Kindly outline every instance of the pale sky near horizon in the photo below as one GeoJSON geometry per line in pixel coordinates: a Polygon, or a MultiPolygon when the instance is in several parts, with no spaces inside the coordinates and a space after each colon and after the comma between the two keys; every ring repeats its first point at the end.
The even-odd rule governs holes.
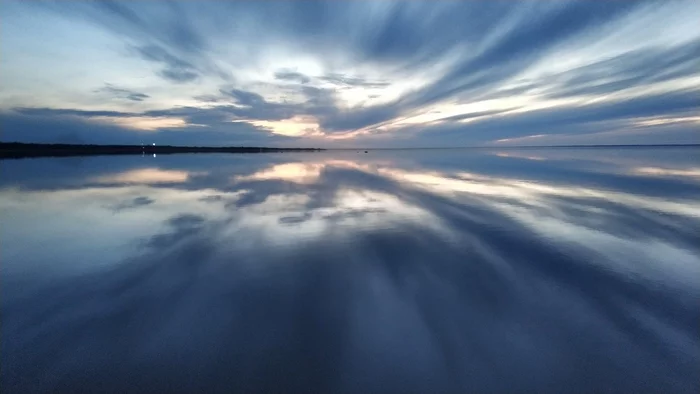
{"type": "Polygon", "coordinates": [[[425,147],[587,144],[631,144],[700,143],[700,6],[700,1],[477,1],[361,1],[76,1],[4,0],[0,2],[0,141],[92,143],[152,143],[179,145],[229,145],[351,147],[425,147]]]}

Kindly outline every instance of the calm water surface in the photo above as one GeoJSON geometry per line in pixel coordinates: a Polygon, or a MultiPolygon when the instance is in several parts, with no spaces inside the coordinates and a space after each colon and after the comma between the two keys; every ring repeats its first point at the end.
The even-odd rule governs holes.
{"type": "Polygon", "coordinates": [[[700,392],[700,150],[693,148],[619,149],[432,150],[215,155],[188,155],[27,159],[0,161],[1,379],[4,393],[63,391],[170,392],[539,392],[700,392]]]}

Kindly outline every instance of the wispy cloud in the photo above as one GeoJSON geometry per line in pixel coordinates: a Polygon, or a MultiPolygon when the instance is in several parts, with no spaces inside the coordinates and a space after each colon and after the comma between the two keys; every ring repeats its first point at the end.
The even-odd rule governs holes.
{"type": "Polygon", "coordinates": [[[297,82],[304,84],[309,83],[311,79],[307,76],[301,73],[295,71],[281,70],[274,73],[275,79],[279,80],[297,82]]]}
{"type": "MultiPolygon", "coordinates": [[[[0,94],[3,116],[80,118],[91,122],[98,117],[126,118],[131,117],[177,118],[185,122],[176,129],[207,139],[211,130],[250,130],[252,140],[290,129],[315,130],[295,142],[299,145],[325,143],[332,145],[337,137],[350,138],[358,145],[474,145],[544,134],[543,143],[552,135],[590,135],[639,126],[639,118],[678,116],[697,110],[697,96],[700,89],[700,33],[692,16],[700,10],[696,1],[661,3],[651,1],[483,2],[429,1],[346,2],[328,1],[277,2],[206,2],[172,1],[160,3],[124,1],[84,2],[22,2],[8,0],[3,10],[6,23],[0,40],[7,41],[5,74],[14,88],[0,94]],[[83,79],[75,76],[67,59],[62,67],[50,68],[52,51],[63,46],[82,46],[94,57],[104,56],[115,61],[91,68],[83,79]],[[70,21],[72,35],[81,29],[97,29],[102,35],[91,35],[90,46],[77,40],[60,41],[61,21],[70,21]],[[28,62],[41,71],[42,93],[20,101],[36,83],[23,70],[28,62]],[[72,93],[67,105],[57,106],[61,100],[46,91],[72,93]],[[50,46],[30,31],[56,37],[50,46]],[[87,93],[104,95],[99,106],[87,93]]],[[[27,135],[16,131],[6,135],[27,135]]],[[[85,61],[76,57],[73,64],[85,61]]]]}
{"type": "Polygon", "coordinates": [[[117,87],[111,84],[104,84],[106,85],[96,90],[97,93],[105,93],[115,98],[124,99],[134,101],[143,101],[151,96],[149,95],[131,90],[117,87]]]}

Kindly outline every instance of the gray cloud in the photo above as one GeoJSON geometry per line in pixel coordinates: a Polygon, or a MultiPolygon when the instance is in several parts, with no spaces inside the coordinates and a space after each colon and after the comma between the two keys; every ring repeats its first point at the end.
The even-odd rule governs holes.
{"type": "Polygon", "coordinates": [[[96,92],[101,93],[105,93],[115,98],[128,100],[133,101],[143,101],[151,96],[128,89],[122,88],[117,87],[111,84],[104,84],[106,85],[96,90],[96,92]]]}
{"type": "Polygon", "coordinates": [[[65,116],[90,117],[124,117],[133,116],[137,115],[118,111],[83,110],[75,109],[62,109],[21,107],[19,108],[14,108],[13,111],[24,115],[47,116],[65,116]]]}
{"type": "Polygon", "coordinates": [[[547,77],[554,85],[546,94],[552,97],[566,97],[582,95],[596,95],[607,94],[633,87],[655,82],[659,82],[698,75],[698,69],[697,65],[700,61],[700,41],[692,41],[687,43],[668,47],[661,47],[631,51],[609,59],[571,70],[561,74],[547,77]]]}
{"type": "Polygon", "coordinates": [[[470,119],[487,116],[498,115],[506,113],[513,110],[518,108],[511,108],[504,110],[498,110],[482,111],[465,114],[451,116],[439,119],[442,121],[452,122],[457,121],[470,119]]]}
{"type": "MultiPolygon", "coordinates": [[[[611,95],[627,88],[699,75],[700,43],[696,41],[666,46],[662,45],[621,52],[609,59],[594,58],[588,65],[529,81],[518,79],[533,66],[558,61],[559,52],[595,39],[602,32],[619,30],[633,11],[647,16],[668,5],[652,1],[580,1],[552,2],[530,1],[456,2],[400,1],[383,3],[382,8],[367,2],[308,1],[296,2],[152,2],[113,1],[68,4],[52,3],[48,6],[62,16],[81,19],[107,30],[123,40],[132,55],[158,66],[156,73],[169,84],[194,83],[213,87],[209,94],[196,93],[198,102],[222,104],[205,108],[183,107],[142,112],[148,116],[179,116],[193,124],[224,128],[232,120],[284,120],[298,115],[316,117],[324,133],[344,133],[363,128],[372,128],[445,101],[467,104],[489,99],[529,94],[550,98],[611,95]],[[238,66],[268,67],[268,54],[280,48],[317,60],[321,69],[316,74],[284,64],[271,64],[275,81],[260,90],[250,88],[258,81],[232,81],[238,66]],[[426,82],[379,106],[363,104],[350,107],[341,101],[344,88],[385,89],[403,79],[419,78],[426,82]],[[290,102],[271,100],[270,91],[293,96],[290,102]],[[347,70],[373,70],[371,78],[347,70]]],[[[635,110],[625,106],[626,99],[609,107],[592,105],[582,109],[588,121],[567,113],[569,108],[554,110],[555,115],[565,117],[550,124],[534,121],[549,110],[509,115],[497,110],[452,116],[440,125],[427,128],[440,131],[432,136],[472,141],[480,135],[483,143],[492,137],[486,129],[513,125],[514,129],[493,131],[494,135],[513,136],[538,133],[535,129],[554,130],[553,123],[571,131],[589,132],[597,122],[618,122],[631,116],[669,115],[676,112],[665,101],[668,97],[657,95],[637,98],[635,110]],[[466,126],[454,121],[493,116],[466,126]]],[[[134,101],[146,100],[147,95],[110,85],[100,90],[117,98],[134,101]]],[[[54,115],[88,116],[75,109],[56,109],[54,115]]],[[[414,134],[423,142],[423,132],[395,136],[397,144],[414,134]]],[[[42,109],[18,109],[24,115],[42,115],[42,109]]],[[[89,116],[121,116],[110,111],[97,111],[89,116]]]]}
{"type": "Polygon", "coordinates": [[[370,81],[366,79],[357,77],[352,77],[341,74],[335,73],[331,73],[320,78],[325,81],[329,82],[343,86],[352,87],[379,88],[388,87],[390,83],[383,81],[370,81]]]}
{"type": "Polygon", "coordinates": [[[490,88],[515,75],[554,49],[567,39],[593,28],[599,29],[604,24],[613,21],[641,4],[633,1],[619,2],[596,2],[576,1],[537,12],[535,21],[528,20],[518,24],[481,52],[460,62],[435,83],[413,95],[408,101],[411,105],[425,105],[456,94],[462,94],[480,89],[490,88]]]}
{"type": "Polygon", "coordinates": [[[102,1],[80,2],[67,5],[49,2],[37,2],[64,16],[84,20],[97,25],[123,39],[128,47],[132,48],[135,55],[149,61],[160,63],[164,66],[157,74],[169,81],[177,83],[192,81],[203,75],[215,76],[226,80],[230,79],[230,74],[220,69],[210,56],[207,32],[198,26],[191,6],[177,1],[162,2],[157,5],[128,1],[104,0],[102,1]]]}
{"type": "Polygon", "coordinates": [[[279,80],[288,81],[298,82],[302,84],[309,83],[311,79],[307,76],[298,72],[294,71],[284,70],[275,72],[275,79],[279,80]]]}
{"type": "Polygon", "coordinates": [[[110,208],[116,213],[123,211],[123,210],[132,209],[152,204],[156,201],[146,196],[140,196],[114,205],[110,208]]]}
{"type": "Polygon", "coordinates": [[[251,106],[263,104],[266,104],[266,102],[261,95],[251,92],[238,89],[234,89],[224,90],[219,91],[224,95],[229,96],[235,100],[238,103],[242,105],[251,106]]]}
{"type": "Polygon", "coordinates": [[[172,112],[152,113],[125,113],[114,111],[85,111],[65,109],[27,108],[14,111],[0,111],[0,123],[2,127],[0,138],[3,142],[68,143],[123,144],[141,144],[145,141],[165,145],[222,146],[297,146],[302,145],[294,138],[274,134],[245,122],[233,122],[223,121],[223,116],[213,111],[189,109],[177,109],[172,112]],[[199,121],[207,121],[206,127],[176,127],[147,132],[131,129],[113,124],[108,124],[91,121],[93,117],[105,117],[126,118],[136,116],[176,116],[177,113],[190,120],[199,121]]]}
{"type": "Polygon", "coordinates": [[[400,114],[401,108],[395,105],[381,105],[377,106],[366,107],[344,111],[335,110],[329,113],[321,113],[320,123],[324,130],[331,132],[336,132],[351,131],[380,123],[394,118],[400,114]]]}
{"type": "MultiPolygon", "coordinates": [[[[411,133],[417,144],[453,146],[449,144],[471,145],[501,139],[543,134],[548,135],[570,135],[596,133],[633,127],[633,122],[638,118],[658,116],[685,116],[700,112],[700,90],[688,90],[635,98],[609,103],[600,103],[578,106],[555,107],[523,113],[505,114],[495,117],[490,117],[467,124],[457,123],[449,121],[436,126],[406,128],[398,133],[411,133]]],[[[664,143],[669,141],[660,140],[656,143],[664,143]]],[[[684,137],[687,144],[689,139],[684,137]]],[[[696,136],[695,143],[699,142],[696,136]]]]}
{"type": "Polygon", "coordinates": [[[147,45],[149,46],[138,47],[134,48],[140,57],[146,60],[164,65],[164,68],[158,73],[162,77],[175,83],[188,82],[198,79],[199,73],[195,66],[190,63],[170,54],[164,49],[156,45],[147,45]]]}
{"type": "Polygon", "coordinates": [[[164,12],[168,14],[168,18],[155,18],[154,11],[151,7],[143,7],[132,2],[122,2],[109,0],[89,4],[96,8],[96,13],[89,13],[106,26],[117,32],[127,35],[135,35],[139,38],[145,36],[186,52],[200,52],[206,48],[205,39],[192,26],[186,12],[175,2],[167,2],[157,11],[159,14],[164,12]]]}

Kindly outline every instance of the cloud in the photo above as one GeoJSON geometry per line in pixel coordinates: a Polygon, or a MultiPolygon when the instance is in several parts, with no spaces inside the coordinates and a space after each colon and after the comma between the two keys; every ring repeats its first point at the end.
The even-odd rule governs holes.
{"type": "MultiPolygon", "coordinates": [[[[140,41],[148,41],[156,43],[187,53],[201,53],[207,49],[206,38],[194,27],[188,11],[180,3],[172,1],[164,3],[157,7],[125,1],[106,0],[98,2],[80,5],[78,10],[79,16],[87,18],[116,33],[140,41]]],[[[59,7],[58,12],[70,12],[71,9],[59,7]]]]}
{"type": "Polygon", "coordinates": [[[155,131],[142,131],[120,125],[92,120],[96,117],[110,117],[123,119],[143,115],[110,111],[87,111],[60,109],[37,108],[0,112],[0,124],[2,128],[0,139],[5,142],[64,143],[123,144],[140,144],[145,142],[153,142],[162,145],[223,146],[300,146],[299,141],[295,138],[272,134],[268,131],[245,122],[225,122],[218,114],[202,110],[189,112],[190,119],[198,121],[208,121],[207,127],[171,127],[159,129],[155,131]]]}
{"type": "Polygon", "coordinates": [[[162,64],[164,67],[159,73],[160,76],[170,81],[178,83],[191,82],[199,77],[198,71],[192,64],[177,57],[169,53],[161,47],[153,45],[134,48],[140,57],[146,60],[162,64]]]}
{"type": "Polygon", "coordinates": [[[182,10],[176,2],[165,3],[165,11],[161,8],[159,12],[164,11],[168,13],[169,18],[150,18],[153,14],[150,7],[142,7],[135,3],[106,0],[89,5],[96,7],[96,12],[89,14],[100,21],[107,27],[122,34],[145,36],[164,43],[187,52],[199,52],[205,48],[205,40],[191,25],[186,13],[182,10]]]}
{"type": "Polygon", "coordinates": [[[136,197],[130,200],[122,202],[111,207],[114,212],[120,212],[124,210],[137,208],[140,207],[152,204],[156,201],[146,196],[139,196],[141,197],[136,197]]]}
{"type": "Polygon", "coordinates": [[[556,73],[547,73],[536,78],[526,79],[518,82],[518,87],[500,88],[484,92],[479,99],[494,99],[525,94],[537,94],[553,99],[583,96],[593,97],[614,94],[624,90],[647,86],[657,83],[698,77],[696,64],[700,61],[700,39],[694,39],[684,43],[662,46],[656,46],[628,51],[578,67],[556,73]]]}
{"type": "Polygon", "coordinates": [[[41,117],[44,116],[65,116],[90,117],[123,117],[134,116],[137,114],[131,114],[123,112],[117,111],[88,110],[70,109],[37,108],[21,108],[13,108],[13,111],[25,115],[32,115],[41,117]]]}
{"type": "Polygon", "coordinates": [[[621,2],[598,2],[576,1],[535,12],[535,20],[522,20],[477,54],[460,60],[447,72],[435,82],[411,95],[406,101],[410,106],[418,106],[433,103],[450,96],[492,88],[501,82],[509,79],[547,54],[566,39],[594,28],[601,28],[603,24],[610,22],[639,6],[640,2],[629,1],[621,2]]]}
{"type": "Polygon", "coordinates": [[[272,102],[268,101],[261,95],[253,92],[240,89],[220,89],[221,95],[232,99],[240,106],[218,106],[216,109],[232,115],[238,118],[243,119],[263,120],[272,121],[289,119],[295,116],[313,112],[313,106],[305,103],[293,104],[272,102]]]}
{"type": "Polygon", "coordinates": [[[158,63],[164,66],[157,74],[163,78],[174,83],[192,82],[202,75],[215,76],[225,80],[229,79],[230,75],[220,69],[207,53],[210,47],[206,33],[197,27],[190,6],[177,1],[169,1],[156,6],[128,1],[104,0],[105,1],[77,3],[70,6],[53,3],[40,3],[57,13],[68,18],[74,18],[94,24],[122,39],[135,55],[145,60],[158,63]]]}
{"type": "MultiPolygon", "coordinates": [[[[445,122],[436,126],[409,127],[396,133],[412,133],[420,142],[434,146],[436,141],[465,145],[476,144],[507,138],[513,138],[543,134],[547,136],[585,134],[624,129],[632,129],[639,118],[658,116],[665,116],[693,114],[700,112],[700,90],[686,90],[632,98],[614,102],[603,102],[585,105],[556,107],[526,112],[507,113],[494,117],[489,117],[468,123],[445,122]]],[[[659,135],[657,143],[665,143],[663,135],[659,135]]],[[[696,143],[700,136],[696,136],[696,143]]]]}
{"type": "Polygon", "coordinates": [[[376,88],[381,88],[386,87],[390,85],[390,83],[385,81],[371,81],[364,78],[347,76],[342,74],[332,73],[327,75],[320,77],[321,80],[342,86],[353,87],[376,88]]]}
{"type": "MultiPolygon", "coordinates": [[[[605,131],[622,126],[632,117],[668,116],[679,113],[676,100],[697,85],[700,36],[693,28],[691,15],[699,8],[693,1],[680,1],[670,5],[649,1],[483,2],[388,1],[383,3],[322,1],[286,2],[203,2],[172,1],[160,3],[115,1],[73,3],[45,2],[18,3],[15,8],[50,9],[55,20],[70,20],[78,31],[87,25],[106,34],[93,34],[84,42],[62,42],[44,16],[15,22],[17,26],[32,25],[24,30],[11,26],[5,37],[28,37],[24,31],[40,31],[52,37],[53,48],[90,48],[110,60],[107,67],[93,67],[88,88],[73,86],[76,77],[63,78],[44,66],[42,89],[51,86],[56,95],[29,93],[33,82],[18,83],[13,93],[0,94],[0,110],[16,109],[25,116],[45,116],[41,108],[52,108],[52,115],[125,118],[130,116],[173,117],[186,120],[188,133],[202,133],[247,121],[287,130],[312,129],[314,138],[326,137],[329,144],[351,136],[358,144],[423,144],[427,135],[447,146],[455,140],[478,143],[545,133],[590,133],[605,120],[605,131]],[[97,90],[107,99],[102,107],[88,106],[80,92],[94,89],[105,81],[114,82],[97,90]],[[401,126],[402,121],[418,117],[431,119],[420,125],[401,126]],[[564,118],[548,123],[533,120],[550,113],[564,118]],[[668,92],[669,103],[658,102],[661,92],[668,92]],[[585,120],[568,111],[572,108],[593,120],[585,120]],[[437,113],[446,113],[445,118],[435,122],[437,113]],[[631,108],[615,103],[636,102],[631,108]]],[[[8,80],[15,80],[27,74],[20,65],[42,59],[51,64],[49,44],[26,55],[10,40],[8,59],[21,59],[9,69],[8,80]]]]}
{"type": "Polygon", "coordinates": [[[335,110],[329,113],[322,114],[320,123],[323,129],[330,132],[344,132],[356,130],[392,119],[399,115],[401,108],[394,105],[382,105],[363,108],[353,109],[347,111],[335,110]]]}
{"type": "Polygon", "coordinates": [[[235,100],[239,104],[247,106],[251,106],[263,104],[263,106],[266,102],[261,95],[251,92],[238,89],[231,89],[227,90],[221,90],[222,94],[229,96],[235,100]]]}
{"type": "Polygon", "coordinates": [[[338,108],[333,89],[326,89],[304,86],[301,91],[306,100],[302,103],[296,104],[283,104],[267,102],[261,95],[248,91],[234,89],[220,90],[223,95],[233,98],[237,103],[247,107],[243,108],[232,106],[226,107],[218,106],[217,110],[226,112],[240,117],[264,120],[279,120],[288,119],[296,115],[310,115],[315,117],[319,120],[319,124],[324,131],[330,133],[350,131],[372,125],[394,117],[398,115],[399,108],[393,105],[378,106],[355,108],[344,110],[338,108]]]}
{"type": "Polygon", "coordinates": [[[311,79],[305,75],[295,71],[282,70],[276,72],[274,76],[276,80],[291,81],[298,82],[302,84],[309,83],[311,79]]]}
{"type": "Polygon", "coordinates": [[[476,118],[482,117],[502,114],[518,108],[511,108],[504,110],[494,110],[474,112],[466,114],[457,115],[441,118],[440,121],[449,122],[458,121],[476,118]]]}
{"type": "Polygon", "coordinates": [[[149,95],[131,90],[123,88],[119,88],[111,84],[105,84],[105,86],[96,90],[96,92],[101,93],[105,93],[119,99],[123,99],[140,102],[150,97],[149,95]]]}

